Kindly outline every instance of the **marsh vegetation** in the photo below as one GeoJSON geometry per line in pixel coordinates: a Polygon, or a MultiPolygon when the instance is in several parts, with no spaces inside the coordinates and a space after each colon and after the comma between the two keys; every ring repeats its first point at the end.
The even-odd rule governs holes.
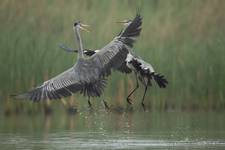
{"type": "MultiPolygon", "coordinates": [[[[26,91],[72,66],[77,56],[66,53],[57,47],[61,42],[75,48],[72,26],[73,22],[78,19],[92,26],[92,33],[82,33],[83,40],[86,48],[100,48],[108,42],[120,31],[121,27],[114,22],[135,16],[137,8],[139,8],[143,17],[143,28],[141,36],[135,45],[135,52],[155,67],[158,72],[165,74],[169,82],[168,88],[162,90],[154,86],[147,92],[146,102],[150,110],[165,110],[169,109],[184,110],[194,110],[199,109],[203,110],[220,109],[225,109],[225,50],[225,16],[224,12],[225,8],[225,2],[221,0],[205,0],[191,1],[187,0],[181,1],[175,0],[169,1],[157,0],[147,0],[137,1],[133,0],[119,1],[106,1],[102,0],[98,1],[79,0],[75,1],[46,1],[42,0],[38,1],[30,1],[2,0],[0,3],[0,27],[1,31],[0,38],[0,66],[1,70],[0,75],[0,94],[1,104],[6,112],[29,111],[42,110],[47,105],[53,107],[64,104],[60,101],[35,104],[25,101],[12,101],[9,96],[11,94],[26,91]]],[[[127,103],[125,99],[130,90],[135,86],[133,75],[124,75],[115,72],[113,76],[109,78],[107,87],[103,98],[107,100],[109,104],[118,107],[125,107],[127,103]]],[[[75,96],[66,100],[67,105],[74,105],[77,107],[83,107],[87,106],[87,100],[77,93],[75,96]]],[[[140,102],[139,98],[142,94],[143,89],[139,89],[135,95],[134,106],[138,109],[140,102]]],[[[95,107],[101,107],[101,103],[98,98],[93,100],[95,107]]]]}

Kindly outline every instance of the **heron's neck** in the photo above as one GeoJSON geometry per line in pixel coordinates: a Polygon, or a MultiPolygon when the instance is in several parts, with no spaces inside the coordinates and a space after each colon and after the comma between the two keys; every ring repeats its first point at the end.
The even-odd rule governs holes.
{"type": "Polygon", "coordinates": [[[78,56],[79,58],[83,58],[84,57],[83,54],[83,47],[82,40],[80,35],[80,31],[79,28],[75,28],[76,31],[75,32],[77,40],[79,46],[78,51],[78,56]]]}
{"type": "Polygon", "coordinates": [[[122,35],[130,24],[131,24],[131,22],[126,24],[125,24],[123,29],[122,30],[120,35],[122,35]]]}

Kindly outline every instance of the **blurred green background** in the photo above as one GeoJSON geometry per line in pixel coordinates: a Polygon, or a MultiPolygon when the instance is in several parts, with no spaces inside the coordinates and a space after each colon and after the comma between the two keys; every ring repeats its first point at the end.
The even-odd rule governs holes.
{"type": "MultiPolygon", "coordinates": [[[[1,110],[4,110],[6,114],[23,111],[41,111],[46,105],[54,108],[67,106],[88,107],[86,98],[82,97],[79,93],[65,101],[56,101],[49,103],[34,103],[26,101],[19,101],[11,100],[9,95],[26,91],[48,79],[62,72],[73,65],[76,60],[76,55],[66,53],[57,46],[62,42],[72,47],[76,47],[72,26],[75,20],[80,20],[84,23],[90,24],[92,28],[92,32],[88,33],[82,33],[83,42],[86,48],[96,49],[102,47],[110,41],[120,31],[122,27],[116,24],[116,21],[134,17],[138,9],[143,17],[143,27],[141,35],[134,47],[136,54],[152,64],[156,71],[165,75],[169,82],[167,89],[159,89],[155,84],[148,91],[145,102],[150,110],[220,110],[225,108],[225,70],[225,1],[221,0],[171,0],[167,1],[161,0],[113,0],[109,1],[103,0],[94,1],[84,0],[69,0],[65,1],[57,0],[51,0],[47,1],[43,0],[36,1],[26,0],[21,1],[11,0],[0,0],[0,70],[0,96],[1,110]]],[[[96,98],[92,100],[96,108],[102,106],[101,99],[106,99],[110,105],[117,107],[126,107],[126,97],[131,89],[135,87],[135,79],[133,75],[126,75],[115,72],[108,80],[108,85],[102,98],[96,98]]],[[[139,109],[142,93],[143,95],[143,86],[136,93],[133,98],[135,107],[139,109]]]]}

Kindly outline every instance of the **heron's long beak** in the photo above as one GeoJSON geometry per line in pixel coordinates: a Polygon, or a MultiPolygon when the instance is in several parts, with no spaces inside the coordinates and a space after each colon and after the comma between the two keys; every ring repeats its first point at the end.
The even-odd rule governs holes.
{"type": "Polygon", "coordinates": [[[124,24],[127,23],[127,20],[122,20],[124,21],[117,21],[116,23],[124,24]]]}
{"type": "Polygon", "coordinates": [[[89,32],[91,31],[87,28],[91,26],[84,24],[80,24],[80,29],[81,29],[87,32],[89,32]]]}

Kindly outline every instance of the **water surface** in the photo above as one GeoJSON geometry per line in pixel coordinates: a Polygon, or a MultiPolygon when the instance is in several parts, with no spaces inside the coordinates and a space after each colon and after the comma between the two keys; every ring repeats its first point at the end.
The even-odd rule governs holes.
{"type": "Polygon", "coordinates": [[[225,149],[225,117],[224,113],[208,112],[138,112],[120,112],[122,113],[100,111],[98,112],[93,112],[85,111],[83,112],[79,112],[74,115],[69,115],[65,113],[54,113],[50,115],[37,114],[33,115],[25,115],[25,114],[6,117],[1,116],[0,129],[0,141],[1,149],[51,149],[61,150],[62,149],[143,149],[205,149],[225,149]]]}

